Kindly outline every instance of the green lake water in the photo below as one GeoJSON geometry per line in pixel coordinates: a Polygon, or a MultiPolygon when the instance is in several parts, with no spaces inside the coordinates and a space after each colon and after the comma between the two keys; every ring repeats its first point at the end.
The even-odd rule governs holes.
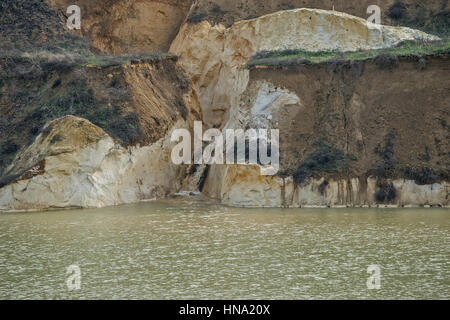
{"type": "Polygon", "coordinates": [[[209,200],[184,198],[122,206],[113,208],[0,214],[0,299],[396,299],[450,299],[450,209],[247,209],[226,207],[209,200]],[[368,265],[379,265],[381,289],[369,290],[366,283],[370,275],[367,271],[368,265]],[[67,268],[74,265],[80,269],[80,289],[70,291],[67,285],[67,268]]]}

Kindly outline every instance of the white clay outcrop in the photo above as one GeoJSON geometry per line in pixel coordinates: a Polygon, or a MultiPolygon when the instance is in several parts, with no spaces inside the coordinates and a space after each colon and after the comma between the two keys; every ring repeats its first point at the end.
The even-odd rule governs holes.
{"type": "Polygon", "coordinates": [[[228,119],[230,109],[247,86],[248,80],[248,71],[245,66],[251,56],[262,51],[297,49],[308,51],[324,51],[328,50],[351,51],[375,49],[392,47],[406,40],[435,40],[439,38],[410,28],[376,25],[360,18],[339,12],[314,9],[294,9],[266,15],[250,20],[236,22],[229,28],[219,25],[212,26],[207,20],[196,24],[184,24],[172,45],[170,51],[180,56],[182,65],[190,75],[196,85],[201,103],[204,121],[208,126],[224,126],[228,119]]]}
{"type": "MultiPolygon", "coordinates": [[[[139,146],[124,148],[102,130],[86,120],[71,116],[67,116],[48,123],[47,127],[51,128],[47,134],[41,133],[32,145],[17,157],[23,159],[24,168],[35,163],[15,181],[0,189],[0,210],[19,210],[78,207],[102,207],[137,202],[141,200],[164,197],[177,192],[181,189],[186,178],[186,167],[172,164],[170,157],[172,146],[169,136],[147,146],[139,146]]],[[[179,121],[173,128],[184,127],[186,124],[179,121]]],[[[16,163],[17,168],[22,164],[18,159],[16,163]]]]}

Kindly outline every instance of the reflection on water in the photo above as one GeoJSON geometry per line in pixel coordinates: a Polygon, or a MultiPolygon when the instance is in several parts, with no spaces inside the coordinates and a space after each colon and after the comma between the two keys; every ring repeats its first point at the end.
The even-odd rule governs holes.
{"type": "Polygon", "coordinates": [[[0,214],[0,299],[88,299],[92,298],[105,299],[353,299],[430,298],[449,299],[450,278],[449,209],[244,209],[224,207],[214,202],[202,200],[180,199],[93,210],[84,210],[4,214],[0,214]],[[81,290],[68,291],[66,268],[77,264],[81,270],[81,290]],[[381,267],[381,290],[368,290],[366,283],[369,276],[367,269],[372,263],[381,267]]]}

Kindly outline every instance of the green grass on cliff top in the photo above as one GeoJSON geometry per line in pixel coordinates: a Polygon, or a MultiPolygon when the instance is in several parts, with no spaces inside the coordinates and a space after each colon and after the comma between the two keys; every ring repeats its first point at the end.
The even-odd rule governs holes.
{"type": "Polygon", "coordinates": [[[39,51],[23,52],[12,51],[6,52],[0,50],[0,59],[4,59],[11,60],[17,63],[43,63],[63,65],[67,67],[86,66],[91,66],[106,67],[126,64],[132,62],[140,62],[160,60],[165,58],[172,59],[177,59],[178,57],[170,53],[166,53],[162,52],[158,53],[138,54],[111,55],[105,54],[94,55],[89,53],[85,54],[72,53],[68,52],[58,53],[43,50],[39,51]]]}
{"type": "Polygon", "coordinates": [[[253,56],[248,63],[248,67],[263,66],[284,66],[308,64],[314,64],[325,63],[335,61],[361,61],[371,59],[383,55],[388,55],[400,57],[421,57],[429,55],[445,54],[450,52],[450,40],[446,40],[429,42],[424,42],[406,41],[393,48],[361,51],[353,52],[328,51],[312,52],[300,50],[271,51],[261,52],[253,56]]]}
{"type": "Polygon", "coordinates": [[[93,55],[82,57],[80,60],[79,65],[83,66],[87,66],[91,65],[94,66],[105,67],[124,64],[135,61],[153,61],[162,59],[167,58],[171,58],[175,59],[178,57],[170,53],[162,53],[146,54],[129,54],[117,56],[109,55],[93,55]]]}
{"type": "Polygon", "coordinates": [[[144,54],[130,54],[117,56],[109,55],[97,55],[89,54],[85,55],[65,53],[59,53],[57,54],[47,51],[28,52],[17,54],[14,52],[9,52],[5,53],[0,51],[0,82],[4,79],[20,77],[35,78],[52,71],[72,69],[78,67],[95,67],[104,68],[128,64],[134,64],[144,62],[154,62],[166,60],[177,60],[178,56],[168,53],[144,54]]]}

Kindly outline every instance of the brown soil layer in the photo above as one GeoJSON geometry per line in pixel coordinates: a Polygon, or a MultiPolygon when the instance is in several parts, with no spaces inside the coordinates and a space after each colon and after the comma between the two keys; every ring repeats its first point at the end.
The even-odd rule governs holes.
{"type": "MultiPolygon", "coordinates": [[[[116,0],[80,0],[75,3],[80,7],[82,14],[82,25],[79,33],[88,38],[93,49],[102,52],[114,54],[168,51],[171,43],[176,36],[181,25],[185,20],[191,7],[192,0],[116,0]]],[[[52,7],[60,13],[61,17],[65,20],[67,6],[74,4],[72,0],[46,0],[52,7]]]]}
{"type": "Polygon", "coordinates": [[[348,169],[338,170],[331,168],[329,175],[349,175],[355,177],[374,175],[384,178],[404,177],[413,179],[422,184],[431,183],[444,179],[448,181],[450,176],[450,107],[448,96],[450,89],[450,80],[448,76],[450,69],[449,54],[437,56],[428,56],[425,60],[414,57],[402,57],[398,60],[384,61],[379,59],[354,62],[337,62],[276,68],[256,68],[251,70],[249,88],[258,81],[268,81],[276,87],[285,88],[294,93],[300,98],[300,104],[287,106],[277,114],[280,131],[281,166],[284,171],[292,174],[307,160],[306,166],[312,166],[312,171],[324,167],[326,172],[327,163],[310,163],[316,161],[321,162],[323,154],[327,157],[331,154],[323,146],[331,146],[333,151],[345,156],[348,169]]]}

